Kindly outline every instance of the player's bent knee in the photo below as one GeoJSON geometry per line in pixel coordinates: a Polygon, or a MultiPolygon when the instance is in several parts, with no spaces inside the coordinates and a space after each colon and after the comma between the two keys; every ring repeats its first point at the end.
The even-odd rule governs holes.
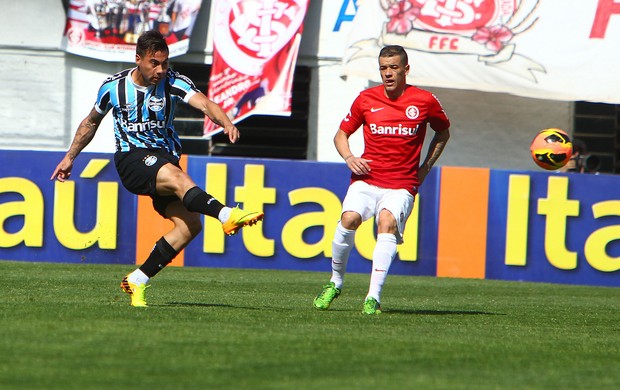
{"type": "Polygon", "coordinates": [[[361,215],[355,212],[347,211],[349,212],[344,212],[341,217],[341,223],[343,227],[350,230],[354,230],[356,229],[361,225],[362,221],[361,215]]]}
{"type": "Polygon", "coordinates": [[[379,232],[384,233],[390,233],[395,234],[397,230],[397,222],[394,216],[391,212],[384,208],[379,214],[377,225],[379,232]]]}

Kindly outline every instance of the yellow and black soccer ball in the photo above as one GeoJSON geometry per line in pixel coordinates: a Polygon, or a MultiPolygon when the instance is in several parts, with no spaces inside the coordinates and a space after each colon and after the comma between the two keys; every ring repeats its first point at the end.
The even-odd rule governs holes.
{"type": "Polygon", "coordinates": [[[541,131],[534,137],[530,147],[531,156],[536,164],[546,170],[557,170],[564,166],[571,159],[573,148],[570,138],[566,132],[557,128],[549,128],[541,131]]]}

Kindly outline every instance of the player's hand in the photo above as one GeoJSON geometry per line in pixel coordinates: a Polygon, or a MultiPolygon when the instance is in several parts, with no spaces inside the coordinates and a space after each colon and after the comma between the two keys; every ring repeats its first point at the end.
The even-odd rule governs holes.
{"type": "Polygon", "coordinates": [[[424,164],[419,168],[418,173],[418,177],[419,185],[422,185],[426,177],[430,171],[430,168],[426,165],[424,164]]]}
{"type": "Polygon", "coordinates": [[[231,124],[230,126],[225,126],[223,132],[228,136],[231,143],[235,143],[240,137],[240,133],[236,126],[231,124]]]}
{"type": "Polygon", "coordinates": [[[368,174],[371,170],[369,163],[373,161],[354,156],[347,159],[346,163],[348,167],[354,174],[359,175],[364,175],[368,174]]]}
{"type": "Polygon", "coordinates": [[[73,162],[69,158],[65,157],[58,165],[49,180],[57,180],[60,182],[64,182],[70,178],[71,173],[73,166],[73,162]]]}

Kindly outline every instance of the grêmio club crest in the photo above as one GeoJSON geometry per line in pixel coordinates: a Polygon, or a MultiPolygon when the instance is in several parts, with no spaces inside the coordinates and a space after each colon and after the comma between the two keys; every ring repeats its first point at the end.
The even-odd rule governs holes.
{"type": "Polygon", "coordinates": [[[380,6],[386,17],[380,36],[376,39],[367,39],[353,43],[351,47],[358,50],[348,59],[349,63],[363,57],[376,55],[376,48],[388,45],[400,45],[407,49],[439,54],[476,55],[480,63],[498,68],[536,83],[535,71],[546,73],[544,67],[533,60],[518,53],[514,38],[530,29],[538,21],[535,12],[540,0],[380,0],[380,6]]]}

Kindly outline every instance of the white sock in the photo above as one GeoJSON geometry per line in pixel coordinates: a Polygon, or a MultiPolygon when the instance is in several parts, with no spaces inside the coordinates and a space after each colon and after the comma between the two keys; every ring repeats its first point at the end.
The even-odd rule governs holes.
{"type": "Polygon", "coordinates": [[[218,218],[222,224],[226,222],[229,219],[230,215],[232,209],[230,207],[226,207],[226,206],[222,208],[218,215],[218,218]]]}
{"type": "Polygon", "coordinates": [[[344,277],[349,256],[354,244],[355,230],[351,230],[344,228],[340,221],[336,228],[336,230],[332,244],[332,276],[330,281],[334,283],[336,288],[342,288],[344,277]]]}
{"type": "Polygon", "coordinates": [[[151,279],[138,268],[130,274],[129,274],[127,278],[129,282],[139,285],[142,284],[146,284],[151,279]]]}
{"type": "Polygon", "coordinates": [[[396,242],[396,238],[393,234],[385,233],[377,234],[377,242],[373,254],[373,261],[372,268],[369,291],[366,298],[370,297],[375,298],[379,303],[382,288],[385,282],[391,263],[395,256],[397,249],[396,242]]]}

